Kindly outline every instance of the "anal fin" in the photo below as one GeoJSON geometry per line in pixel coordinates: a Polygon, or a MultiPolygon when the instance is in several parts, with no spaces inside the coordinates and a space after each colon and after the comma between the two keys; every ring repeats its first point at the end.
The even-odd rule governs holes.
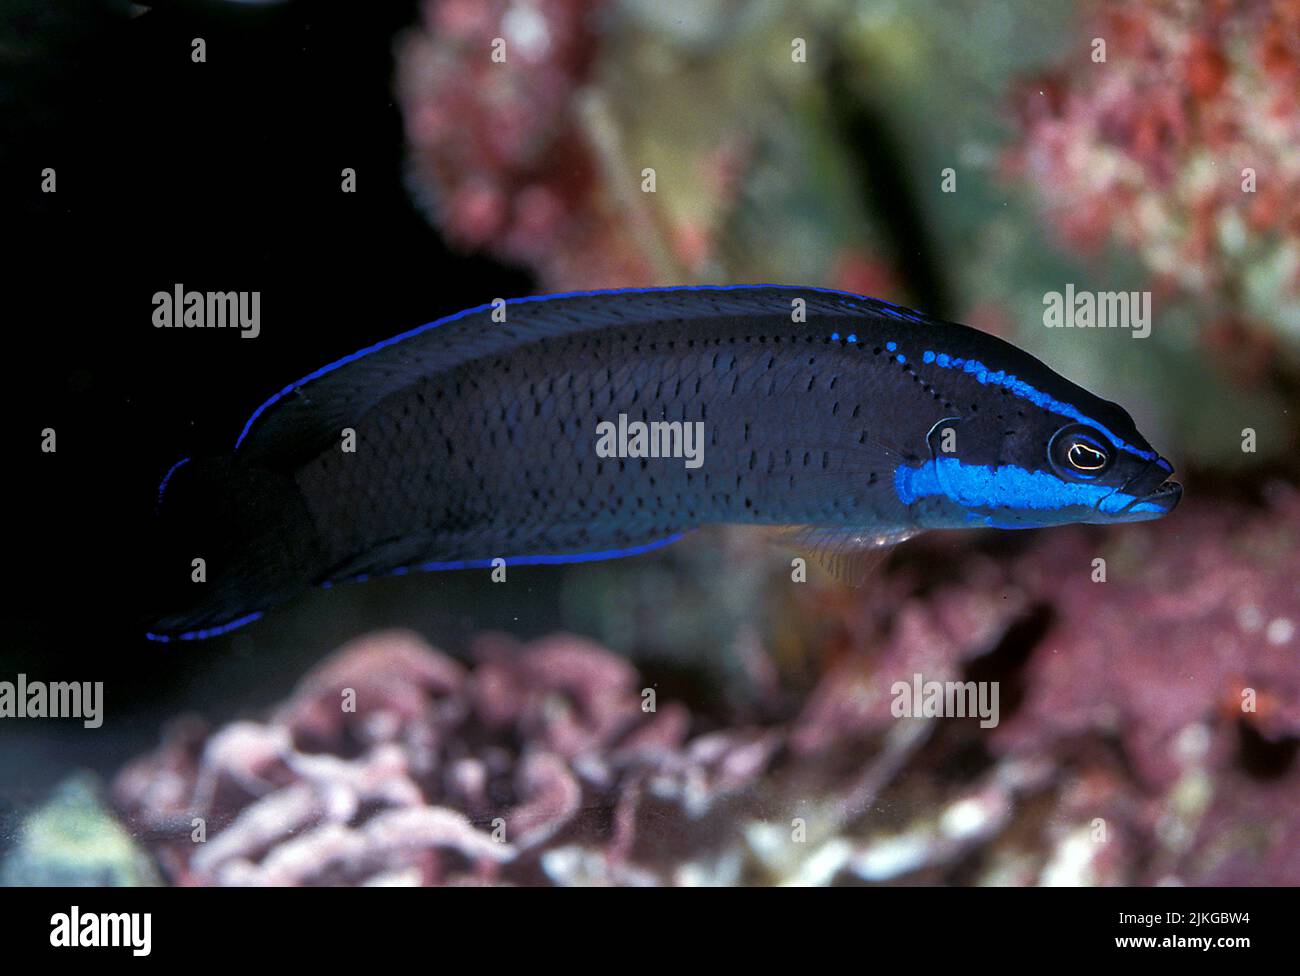
{"type": "Polygon", "coordinates": [[[889,555],[891,547],[918,534],[921,530],[910,528],[888,530],[838,526],[799,525],[778,527],[773,540],[785,547],[806,554],[832,578],[851,587],[859,587],[869,579],[889,555]]]}

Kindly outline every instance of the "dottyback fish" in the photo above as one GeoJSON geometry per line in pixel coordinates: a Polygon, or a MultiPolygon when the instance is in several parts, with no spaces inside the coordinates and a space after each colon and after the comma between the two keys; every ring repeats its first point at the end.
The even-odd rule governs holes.
{"type": "Polygon", "coordinates": [[[626,290],[525,298],[469,309],[349,355],[280,390],[251,415],[229,456],[181,461],[164,478],[154,525],[149,636],[160,640],[206,637],[243,623],[307,588],[408,571],[580,561],[643,553],[708,523],[792,526],[805,544],[841,551],[887,545],[929,529],[969,527],[1026,528],[1077,522],[1126,522],[1162,517],[1176,506],[1182,490],[1123,407],[1093,395],[1002,339],[877,300],[816,288],[757,285],[626,290]]]}

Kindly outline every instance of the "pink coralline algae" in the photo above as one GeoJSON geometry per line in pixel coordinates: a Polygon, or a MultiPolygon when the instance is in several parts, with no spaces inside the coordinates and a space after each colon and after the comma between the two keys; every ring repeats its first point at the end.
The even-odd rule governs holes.
{"type": "MultiPolygon", "coordinates": [[[[795,726],[792,748],[815,752],[890,727],[889,688],[919,673],[942,682],[960,676],[1000,681],[1002,720],[978,742],[999,771],[1031,771],[1036,779],[988,858],[981,881],[1017,883],[1294,883],[1300,876],[1297,749],[1300,729],[1300,491],[1274,484],[1266,509],[1188,504],[1172,519],[1108,536],[1078,526],[1043,534],[1014,560],[992,560],[975,552],[962,558],[948,583],[902,598],[889,630],[868,654],[843,658],[816,689],[795,726]],[[1021,842],[1035,847],[1055,835],[1061,861],[1025,875],[999,866],[1021,842]],[[1109,832],[1106,844],[1094,844],[1091,831],[1109,832]],[[1015,834],[1033,827],[1032,845],[1015,834]]],[[[900,599],[889,588],[841,612],[846,630],[869,631],[880,601],[900,599]]],[[[909,788],[923,790],[934,757],[920,752],[909,788]]]]}
{"type": "Polygon", "coordinates": [[[614,3],[598,0],[426,0],[420,25],[407,31],[398,46],[396,88],[406,126],[409,189],[450,244],[531,271],[541,291],[783,279],[792,274],[807,281],[901,299],[897,277],[854,192],[848,147],[839,145],[825,114],[812,110],[816,72],[789,74],[769,52],[790,42],[779,7],[748,11],[749,29],[738,33],[705,9],[664,16],[656,3],[614,3]],[[777,89],[799,84],[809,97],[788,97],[780,126],[770,125],[770,112],[756,112],[752,91],[777,89]],[[704,36],[715,57],[698,57],[704,36]]]}
{"type": "Polygon", "coordinates": [[[1010,170],[1031,184],[1044,203],[1051,227],[1067,242],[1090,251],[1112,242],[1135,250],[1152,273],[1192,294],[1220,296],[1230,305],[1245,299],[1267,314],[1268,302],[1246,296],[1264,289],[1293,305],[1300,294],[1300,161],[1294,149],[1300,142],[1300,4],[1292,0],[1215,0],[1199,3],[1163,0],[1138,5],[1110,0],[1098,5],[1067,68],[1024,83],[1016,101],[1024,136],[1007,158],[1010,170]],[[1105,41],[1105,61],[1093,61],[1096,41],[1105,41]]]}
{"type": "Polygon", "coordinates": [[[578,95],[591,73],[603,0],[542,0],[528,5],[499,0],[428,0],[423,7],[428,32],[411,31],[400,44],[398,86],[411,152],[412,184],[452,243],[466,248],[490,250],[506,260],[536,268],[544,281],[569,288],[650,283],[651,270],[629,233],[624,209],[602,191],[600,154],[578,104],[578,95]]]}
{"type": "Polygon", "coordinates": [[[557,635],[522,645],[505,635],[483,634],[463,665],[406,631],[372,635],[347,646],[306,675],[291,698],[263,721],[241,720],[211,731],[196,719],[175,723],[159,748],[121,771],[112,790],[119,812],[174,884],[801,884],[918,882],[976,884],[1294,883],[1300,876],[1296,744],[1300,737],[1300,491],[1272,484],[1263,505],[1185,503],[1174,518],[1111,533],[1077,526],[955,552],[941,536],[905,549],[874,585],[851,593],[814,582],[796,587],[792,598],[823,623],[814,648],[821,672],[802,701],[771,684],[748,705],[661,700],[656,677],[582,637],[557,635]],[[896,686],[915,679],[998,683],[1000,712],[991,728],[975,718],[898,717],[896,686]]]}
{"type": "Polygon", "coordinates": [[[1148,532],[1116,536],[1114,550],[1093,553],[1084,533],[1068,534],[1021,568],[1027,582],[1046,600],[1096,555],[1108,559],[1106,584],[1068,586],[1069,598],[1054,598],[1055,614],[1020,676],[1026,694],[1014,720],[996,731],[992,744],[999,755],[1041,754],[1048,743],[1059,761],[1074,761],[1107,737],[1118,745],[1136,794],[1120,792],[1108,804],[1130,823],[1148,823],[1155,842],[1142,881],[1180,880],[1220,884],[1293,883],[1300,877],[1299,815],[1300,779],[1295,760],[1300,717],[1300,493],[1278,485],[1270,508],[1256,515],[1228,505],[1216,509],[1193,506],[1148,532]]]}
{"type": "Polygon", "coordinates": [[[689,717],[680,705],[643,706],[652,690],[639,688],[633,667],[579,637],[554,637],[521,648],[508,638],[485,636],[476,647],[477,666],[469,671],[408,633],[389,633],[367,638],[345,648],[306,677],[295,695],[266,722],[236,722],[210,734],[194,721],[176,724],[157,753],[127,767],[116,780],[115,797],[130,823],[147,839],[168,877],[180,884],[490,883],[567,880],[574,872],[615,883],[643,883],[658,880],[631,860],[637,844],[656,834],[673,810],[699,818],[726,796],[753,785],[776,744],[769,732],[741,730],[718,731],[687,741],[689,717]],[[568,845],[581,836],[598,839],[601,854],[596,859],[568,845]],[[207,834],[196,844],[193,829],[200,820],[207,834]]]}
{"type": "MultiPolygon", "coordinates": [[[[1024,672],[1026,696],[1017,722],[995,738],[999,748],[1015,750],[1032,744],[1044,729],[1059,739],[1109,727],[1127,741],[1135,772],[1147,786],[1167,789],[1182,772],[1177,737],[1198,723],[1227,728],[1239,722],[1255,734],[1273,742],[1300,735],[1299,613],[1300,547],[1300,496],[1288,490],[1268,519],[1244,520],[1231,508],[1215,511],[1193,506],[1163,530],[1118,537],[1113,551],[1099,554],[1084,533],[1063,533],[1052,548],[1021,568],[1026,582],[1044,597],[1097,556],[1108,557],[1106,584],[1069,587],[1069,599],[1055,599],[1056,614],[1024,672]]],[[[1232,738],[1224,735],[1214,745],[1226,749],[1232,738]]],[[[1227,755],[1206,758],[1226,763],[1227,755]]]]}

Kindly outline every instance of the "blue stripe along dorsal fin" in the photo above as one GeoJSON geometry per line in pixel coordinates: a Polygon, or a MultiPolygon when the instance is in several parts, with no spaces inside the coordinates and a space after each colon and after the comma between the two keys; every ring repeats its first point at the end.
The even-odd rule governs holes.
{"type": "Polygon", "coordinates": [[[318,453],[385,397],[424,376],[435,375],[483,357],[502,354],[544,338],[578,334],[612,326],[729,316],[790,314],[794,298],[804,299],[810,322],[818,315],[913,322],[931,321],[919,313],[875,299],[829,289],[774,285],[734,285],[612,290],[519,298],[505,301],[506,321],[493,321],[494,304],[482,305],[439,319],[346,356],[285,387],[258,408],[243,427],[235,447],[244,460],[275,466],[318,453]]]}

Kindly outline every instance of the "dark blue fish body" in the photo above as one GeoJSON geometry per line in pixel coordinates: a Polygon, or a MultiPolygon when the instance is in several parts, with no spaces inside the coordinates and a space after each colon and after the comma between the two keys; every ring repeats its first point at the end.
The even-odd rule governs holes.
{"type": "Polygon", "coordinates": [[[303,588],[413,569],[599,558],[642,551],[704,524],[742,523],[808,527],[809,537],[838,545],[883,545],[931,528],[992,526],[1006,528],[1155,518],[1174,508],[1181,490],[1166,479],[1172,468],[1151,449],[1122,407],[1095,397],[1003,340],[875,300],[813,288],[742,286],[612,292],[518,300],[454,315],[329,365],[274,396],[250,418],[231,457],[194,461],[171,471],[158,511],[161,607],[151,631],[161,639],[211,633],[284,600],[303,588]],[[694,447],[692,456],[647,456],[645,439],[629,450],[626,432],[639,424],[670,454],[694,447]],[[195,556],[206,560],[206,581],[190,579],[195,556]]]}

